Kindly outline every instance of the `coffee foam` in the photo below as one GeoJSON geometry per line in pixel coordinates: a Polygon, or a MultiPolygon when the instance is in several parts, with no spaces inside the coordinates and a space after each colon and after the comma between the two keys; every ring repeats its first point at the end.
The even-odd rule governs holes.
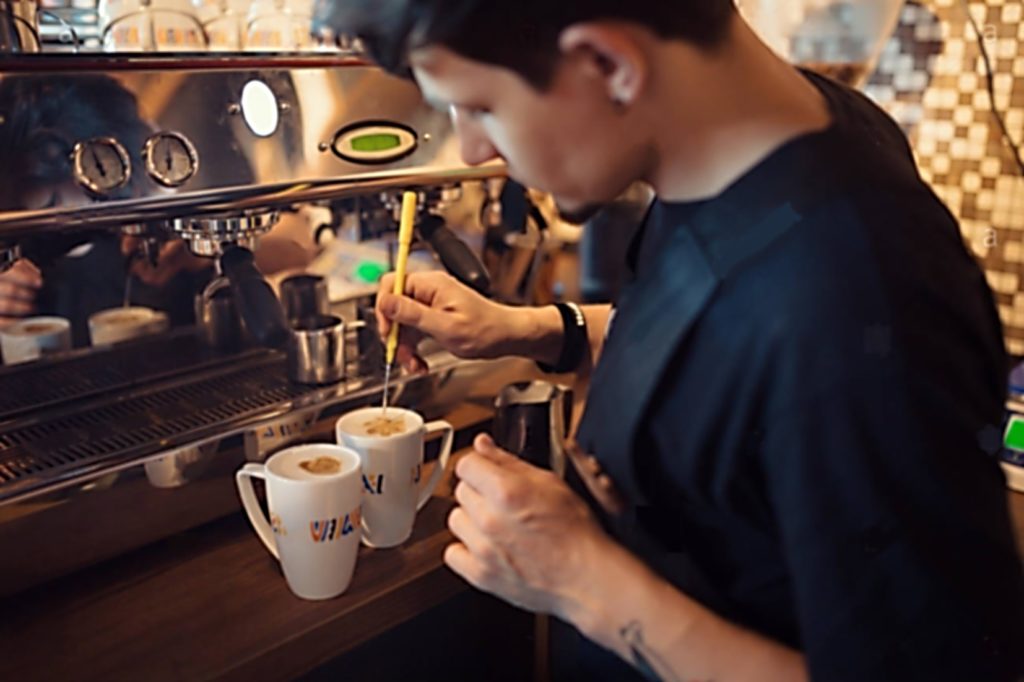
{"type": "Polygon", "coordinates": [[[341,432],[355,437],[366,438],[383,438],[396,437],[407,434],[413,431],[421,424],[420,420],[413,417],[407,411],[393,408],[388,411],[385,418],[383,408],[366,408],[349,414],[343,417],[340,426],[341,432]]]}
{"type": "Polygon", "coordinates": [[[53,324],[39,323],[29,323],[20,328],[23,333],[35,335],[59,331],[61,327],[53,324]]]}
{"type": "Polygon", "coordinates": [[[126,309],[112,309],[100,312],[94,316],[93,321],[109,325],[135,325],[148,323],[154,317],[154,311],[148,309],[134,308],[126,309]]]}
{"type": "Polygon", "coordinates": [[[33,318],[20,321],[10,326],[3,331],[8,335],[29,336],[27,337],[43,336],[57,334],[70,327],[67,321],[57,318],[33,318]]]}
{"type": "Polygon", "coordinates": [[[273,474],[290,480],[303,481],[322,481],[329,480],[342,476],[359,467],[358,459],[329,446],[312,445],[293,448],[274,455],[269,463],[268,468],[273,474]],[[334,470],[328,473],[320,472],[329,468],[334,470]]]}
{"type": "Polygon", "coordinates": [[[377,415],[379,416],[372,416],[357,425],[355,432],[359,435],[385,437],[401,434],[409,430],[405,420],[401,415],[393,416],[377,415]]]}

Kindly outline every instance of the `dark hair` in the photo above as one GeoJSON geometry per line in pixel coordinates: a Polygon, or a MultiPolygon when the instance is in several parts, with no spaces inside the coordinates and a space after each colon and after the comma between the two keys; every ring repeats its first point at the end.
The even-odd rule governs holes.
{"type": "MultiPolygon", "coordinates": [[[[56,187],[73,179],[70,156],[75,143],[95,137],[114,137],[124,145],[130,155],[133,168],[142,168],[141,150],[150,129],[140,117],[136,97],[111,77],[86,75],[53,76],[13,76],[0,79],[0,158],[3,162],[0,172],[0,210],[25,208],[21,205],[22,197],[34,189],[56,187]]],[[[116,194],[117,199],[136,194],[139,174],[133,173],[131,182],[116,194]]]]}
{"type": "Polygon", "coordinates": [[[564,29],[576,23],[606,19],[630,21],[644,26],[663,38],[684,40],[705,48],[713,48],[724,38],[734,11],[733,0],[319,0],[318,19],[340,34],[360,37],[372,57],[389,71],[402,72],[407,69],[407,55],[411,50],[433,44],[442,45],[467,58],[510,68],[538,88],[547,87],[559,54],[558,39],[564,29]]]}

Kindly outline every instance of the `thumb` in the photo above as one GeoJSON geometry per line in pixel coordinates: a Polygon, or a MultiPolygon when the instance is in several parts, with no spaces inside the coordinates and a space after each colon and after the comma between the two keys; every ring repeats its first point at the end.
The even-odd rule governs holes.
{"type": "Polygon", "coordinates": [[[441,313],[409,297],[385,293],[379,295],[378,307],[384,317],[390,321],[414,328],[434,337],[441,330],[442,324],[441,313]]]}
{"type": "Polygon", "coordinates": [[[474,448],[477,453],[498,464],[504,466],[510,466],[515,467],[525,463],[518,457],[498,447],[492,437],[486,433],[482,433],[477,435],[474,441],[474,448]]]}

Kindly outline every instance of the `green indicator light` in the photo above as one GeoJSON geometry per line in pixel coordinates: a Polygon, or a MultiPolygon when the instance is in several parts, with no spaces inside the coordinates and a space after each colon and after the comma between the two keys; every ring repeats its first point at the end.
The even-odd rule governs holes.
{"type": "Polygon", "coordinates": [[[365,283],[377,283],[387,271],[386,266],[372,261],[363,261],[355,268],[355,280],[365,283]]]}
{"type": "Polygon", "coordinates": [[[1021,452],[1024,452],[1024,420],[1016,416],[1012,416],[1004,437],[1004,443],[1007,448],[1021,452]]]}
{"type": "Polygon", "coordinates": [[[351,146],[355,151],[364,152],[370,152],[385,151],[393,149],[400,145],[400,139],[398,135],[387,133],[361,135],[351,139],[351,146]]]}

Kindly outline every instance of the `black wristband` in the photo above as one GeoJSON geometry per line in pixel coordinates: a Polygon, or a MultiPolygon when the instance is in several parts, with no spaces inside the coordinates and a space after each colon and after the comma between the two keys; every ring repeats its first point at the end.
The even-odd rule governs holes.
{"type": "Polygon", "coordinates": [[[563,323],[563,341],[560,355],[555,365],[549,365],[537,362],[541,370],[547,373],[556,373],[560,374],[575,371],[579,366],[589,345],[589,341],[585,316],[579,306],[574,303],[556,303],[555,306],[561,315],[563,323]]]}

